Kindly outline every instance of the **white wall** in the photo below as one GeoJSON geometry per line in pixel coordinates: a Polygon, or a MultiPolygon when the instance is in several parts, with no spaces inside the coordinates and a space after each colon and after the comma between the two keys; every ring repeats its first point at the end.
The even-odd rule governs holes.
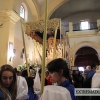
{"type": "MultiPolygon", "coordinates": [[[[23,48],[22,34],[20,20],[16,23],[15,30],[14,38],[15,36],[14,41],[14,49],[16,50],[16,54],[13,61],[13,66],[16,67],[19,65],[23,64],[24,63],[22,58],[19,56],[21,56],[21,52],[23,48]]],[[[27,8],[28,13],[27,18],[28,19],[24,20],[22,19],[23,26],[25,22],[29,21],[33,21],[34,19],[32,15],[32,13],[29,7],[25,1],[26,0],[18,0],[18,4],[16,8],[16,12],[17,12],[19,16],[20,14],[20,6],[21,4],[25,4],[27,8]]],[[[34,47],[33,43],[31,47],[30,45],[30,41],[27,35],[25,33],[25,40],[26,46],[27,54],[29,54],[29,49],[30,50],[33,50],[33,45],[34,47]]],[[[23,28],[24,30],[25,32],[25,27],[23,28]]],[[[32,51],[30,51],[31,54],[32,51]]]]}
{"type": "Polygon", "coordinates": [[[100,33],[97,33],[97,35],[93,29],[93,31],[89,30],[87,31],[75,31],[72,33],[69,32],[69,35],[67,32],[69,39],[70,46],[71,50],[70,48],[71,51],[70,52],[71,56],[75,55],[76,53],[80,48],[88,46],[91,47],[96,50],[100,58],[100,33]]]}
{"type": "MultiPolygon", "coordinates": [[[[84,31],[76,31],[68,32],[67,34],[69,35],[69,39],[70,47],[72,48],[71,51],[71,55],[75,54],[75,52],[79,49],[81,48],[79,47],[89,46],[94,48],[98,53],[100,56],[100,50],[99,52],[100,48],[100,35],[96,35],[96,34],[95,30],[88,30],[84,31]],[[75,46],[73,45],[76,44],[75,46]]],[[[100,12],[80,12],[82,13],[77,13],[66,17],[62,19],[63,26],[64,25],[68,25],[70,21],[71,22],[74,24],[76,24],[80,22],[80,20],[90,19],[88,20],[91,22],[97,22],[97,19],[100,19],[100,12]]],[[[65,28],[68,29],[68,28],[69,27],[65,28]]]]}
{"type": "Polygon", "coordinates": [[[0,11],[2,8],[2,0],[0,0],[0,11]]]}

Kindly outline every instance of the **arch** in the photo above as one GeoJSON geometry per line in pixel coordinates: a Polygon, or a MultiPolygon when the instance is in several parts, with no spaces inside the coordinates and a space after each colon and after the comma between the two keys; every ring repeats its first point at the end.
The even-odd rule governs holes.
{"type": "Polygon", "coordinates": [[[74,61],[74,65],[77,66],[84,66],[87,67],[85,66],[90,65],[94,62],[98,64],[99,64],[99,61],[97,51],[93,48],[86,46],[87,47],[83,47],[78,50],[75,55],[76,56],[74,61]]]}
{"type": "MultiPolygon", "coordinates": [[[[53,12],[59,7],[66,2],[70,0],[54,0],[48,7],[48,19],[49,19],[53,12]]],[[[45,15],[45,10],[41,17],[41,19],[44,19],[45,15]]]]}
{"type": "Polygon", "coordinates": [[[92,49],[96,50],[96,53],[97,51],[99,58],[100,56],[100,45],[98,43],[91,41],[85,41],[75,44],[72,48],[71,46],[70,54],[72,51],[73,55],[72,53],[71,56],[75,56],[76,53],[80,48],[88,46],[89,47],[94,48],[92,49]]]}
{"type": "Polygon", "coordinates": [[[72,64],[73,66],[75,62],[75,58],[76,56],[75,55],[76,53],[80,48],[88,46],[89,47],[94,48],[92,49],[96,50],[97,54],[98,52],[98,57],[100,61],[100,45],[98,43],[91,41],[83,41],[81,42],[80,42],[76,44],[73,45],[70,49],[70,57],[74,58],[73,59],[72,64]]]}
{"type": "Polygon", "coordinates": [[[29,6],[33,16],[34,20],[34,21],[38,21],[40,17],[39,14],[37,7],[36,1],[34,0],[25,0],[29,6]]]}

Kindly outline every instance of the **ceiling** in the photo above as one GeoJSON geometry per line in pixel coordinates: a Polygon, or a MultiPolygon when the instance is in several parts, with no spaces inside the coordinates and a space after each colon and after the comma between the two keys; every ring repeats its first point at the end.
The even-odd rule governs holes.
{"type": "MultiPolygon", "coordinates": [[[[31,0],[36,3],[38,10],[40,16],[43,16],[41,15],[45,12],[45,8],[46,0],[31,0]]],[[[48,5],[49,5],[55,0],[48,0],[48,5]]]]}
{"type": "MultiPolygon", "coordinates": [[[[45,3],[46,0],[37,0],[40,5],[40,6],[44,3],[45,3]]],[[[48,3],[50,3],[54,0],[48,0],[48,3]]]]}
{"type": "MultiPolygon", "coordinates": [[[[68,16],[76,13],[85,12],[89,12],[93,11],[96,12],[100,12],[100,0],[69,0],[69,1],[60,6],[59,8],[55,10],[53,14],[52,14],[50,18],[64,18],[68,16]]],[[[42,1],[44,0],[39,0],[42,1]]]]}
{"type": "Polygon", "coordinates": [[[36,0],[40,3],[41,3],[45,0],[36,0]]]}

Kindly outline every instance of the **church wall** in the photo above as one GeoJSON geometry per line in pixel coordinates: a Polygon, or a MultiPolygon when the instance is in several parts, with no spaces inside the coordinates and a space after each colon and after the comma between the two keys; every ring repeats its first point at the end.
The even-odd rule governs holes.
{"type": "Polygon", "coordinates": [[[2,8],[2,0],[0,0],[0,11],[2,8]]]}
{"type": "MultiPolygon", "coordinates": [[[[22,33],[21,29],[20,20],[16,23],[15,29],[14,40],[14,48],[16,51],[15,58],[14,56],[13,62],[13,66],[16,67],[19,65],[23,64],[25,61],[25,57],[23,58],[21,58],[21,53],[23,48],[22,33]]],[[[23,27],[25,33],[25,27],[24,26],[25,22],[29,21],[33,21],[34,19],[32,15],[32,13],[29,7],[25,1],[26,0],[18,0],[18,4],[16,8],[16,12],[17,12],[19,16],[20,14],[20,6],[21,4],[25,4],[27,8],[27,13],[28,11],[27,15],[27,19],[22,19],[23,27]]],[[[29,53],[33,52],[28,50],[33,50],[33,44],[29,45],[30,43],[30,41],[26,34],[25,35],[25,39],[26,45],[27,55],[28,57],[29,53]]]]}
{"type": "Polygon", "coordinates": [[[92,41],[98,43],[100,46],[100,36],[94,36],[90,37],[83,37],[71,38],[69,40],[71,48],[74,44],[75,42],[76,44],[79,43],[83,41],[92,41]]]}
{"type": "Polygon", "coordinates": [[[88,35],[92,33],[93,32],[90,33],[88,32],[87,36],[82,36],[81,35],[86,33],[81,33],[81,31],[79,36],[78,34],[75,38],[75,34],[71,36],[69,34],[70,51],[70,55],[71,57],[75,56],[75,55],[77,51],[78,50],[83,47],[89,46],[90,47],[91,47],[97,51],[98,55],[99,58],[100,56],[100,34],[99,32],[96,36],[96,34],[89,36],[88,35]]]}
{"type": "MultiPolygon", "coordinates": [[[[72,58],[74,59],[73,56],[74,58],[75,54],[77,51],[78,50],[82,47],[87,46],[89,46],[93,48],[97,51],[99,58],[100,56],[100,50],[99,52],[100,48],[100,33],[97,33],[97,35],[95,30],[91,30],[77,31],[73,31],[73,28],[71,31],[67,32],[66,33],[68,34],[70,46],[71,50],[70,48],[70,54],[72,58]]],[[[100,19],[100,13],[98,12],[83,12],[81,13],[77,13],[66,17],[62,19],[62,23],[65,25],[68,25],[70,21],[71,23],[72,21],[72,25],[75,24],[81,23],[80,22],[81,20],[85,20],[87,19],[91,22],[97,22],[98,19],[100,19]]],[[[98,22],[97,24],[99,24],[98,22]]],[[[72,26],[71,27],[72,29],[72,26]]]]}

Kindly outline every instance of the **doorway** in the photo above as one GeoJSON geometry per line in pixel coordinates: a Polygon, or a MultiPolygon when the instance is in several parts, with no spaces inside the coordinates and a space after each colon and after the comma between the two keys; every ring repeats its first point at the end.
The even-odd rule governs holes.
{"type": "Polygon", "coordinates": [[[90,47],[84,47],[80,48],[76,53],[75,56],[75,66],[80,67],[80,66],[85,67],[92,64],[92,63],[96,63],[99,64],[98,54],[96,50],[90,47]]]}

